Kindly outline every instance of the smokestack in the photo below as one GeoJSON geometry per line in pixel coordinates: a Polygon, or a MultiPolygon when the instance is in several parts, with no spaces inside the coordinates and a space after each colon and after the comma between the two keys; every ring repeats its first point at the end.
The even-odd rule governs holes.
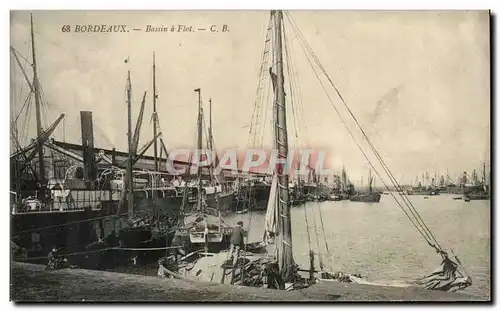
{"type": "Polygon", "coordinates": [[[112,165],[116,165],[116,149],[114,146],[112,149],[112,165]]]}
{"type": "Polygon", "coordinates": [[[89,186],[92,181],[96,179],[96,173],[94,151],[94,140],[93,131],[92,112],[88,111],[80,111],[81,120],[82,142],[82,146],[84,166],[84,179],[89,186]]]}

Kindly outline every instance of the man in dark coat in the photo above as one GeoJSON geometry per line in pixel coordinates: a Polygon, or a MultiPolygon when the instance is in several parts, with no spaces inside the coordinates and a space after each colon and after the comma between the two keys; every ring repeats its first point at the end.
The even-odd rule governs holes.
{"type": "Polygon", "coordinates": [[[236,266],[237,261],[239,257],[239,252],[244,245],[244,235],[245,235],[243,227],[243,223],[242,221],[238,221],[237,226],[233,229],[232,234],[230,240],[230,251],[231,257],[233,264],[233,266],[236,266]]]}

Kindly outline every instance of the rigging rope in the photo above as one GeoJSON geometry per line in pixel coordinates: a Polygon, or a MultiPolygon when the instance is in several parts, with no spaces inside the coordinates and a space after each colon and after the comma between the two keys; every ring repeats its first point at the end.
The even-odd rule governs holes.
{"type": "Polygon", "coordinates": [[[265,31],[265,42],[263,48],[258,76],[256,93],[252,116],[249,129],[247,147],[254,146],[259,139],[261,135],[264,131],[260,129],[259,124],[262,106],[262,104],[264,97],[262,93],[264,88],[266,84],[264,82],[267,76],[267,70],[269,59],[269,48],[271,44],[271,38],[272,34],[270,30],[272,29],[272,19],[270,18],[267,28],[265,31]]]}
{"type": "MultiPolygon", "coordinates": [[[[294,63],[292,60],[291,54],[289,51],[290,42],[286,36],[286,32],[283,30],[283,34],[285,46],[285,54],[287,61],[287,70],[289,78],[291,102],[295,133],[296,133],[297,147],[303,147],[303,143],[300,143],[302,135],[299,135],[299,131],[296,124],[300,124],[298,115],[295,108],[298,99],[299,104],[303,109],[303,102],[300,93],[300,89],[298,81],[298,76],[295,70],[294,63]],[[298,97],[294,95],[299,93],[298,97]]],[[[330,262],[331,267],[329,268],[333,269],[333,260],[329,250],[328,242],[324,228],[324,224],[322,215],[322,211],[319,204],[315,204],[318,210],[321,226],[321,232],[326,251],[326,255],[330,262]]],[[[324,265],[321,258],[321,253],[319,243],[318,230],[314,214],[314,205],[313,208],[313,219],[317,245],[318,249],[318,256],[320,267],[323,271],[324,265]]],[[[305,217],[308,235],[310,235],[307,217],[306,207],[304,207],[305,217]]],[[[311,251],[311,244],[309,240],[309,246],[311,251]]],[[[283,25],[283,29],[285,29],[285,25],[283,25]]]]}
{"type": "MultiPolygon", "coordinates": [[[[32,65],[32,63],[28,60],[18,51],[12,46],[11,47],[13,51],[14,51],[16,55],[22,59],[31,67],[32,65]]],[[[31,51],[31,47],[30,45],[30,49],[31,51]]]]}
{"type": "MultiPolygon", "coordinates": [[[[291,68],[293,65],[290,60],[290,54],[288,51],[289,42],[287,36],[286,38],[285,24],[283,24],[283,35],[285,50],[285,56],[287,60],[286,65],[287,72],[289,77],[288,82],[289,82],[290,100],[291,98],[290,104],[292,108],[292,114],[295,134],[295,138],[297,142],[295,147],[299,147],[300,141],[299,131],[297,129],[298,120],[297,115],[295,111],[295,105],[296,99],[295,94],[294,75],[292,75],[291,71],[295,74],[291,68]]],[[[303,207],[306,226],[308,241],[309,252],[313,251],[312,250],[312,245],[310,229],[307,214],[307,209],[305,206],[303,207]]],[[[319,266],[323,271],[323,261],[322,263],[320,248],[316,223],[314,216],[314,210],[313,212],[313,220],[316,239],[316,243],[318,250],[318,254],[319,266]]],[[[299,102],[301,99],[299,96],[299,102]]]]}
{"type": "MultiPolygon", "coordinates": [[[[24,108],[28,109],[29,105],[31,101],[31,97],[33,94],[34,93],[30,91],[25,100],[16,118],[15,117],[12,123],[15,124],[17,124],[17,122],[20,117],[22,112],[23,112],[24,108]]],[[[26,123],[26,120],[25,121],[26,123]]]]}
{"type": "MultiPolygon", "coordinates": [[[[251,147],[256,148],[262,148],[262,146],[267,120],[267,114],[269,107],[270,88],[266,80],[269,79],[267,69],[269,66],[269,55],[271,51],[270,47],[273,41],[272,22],[272,17],[270,17],[267,27],[265,30],[265,41],[262,49],[260,66],[258,75],[257,86],[253,110],[252,117],[248,134],[247,149],[251,147]],[[264,110],[264,122],[261,121],[261,110],[264,110]]],[[[246,200],[246,204],[250,217],[247,232],[249,238],[251,221],[253,217],[252,205],[256,204],[255,193],[253,182],[250,177],[247,187],[243,187],[243,206],[241,210],[244,210],[246,200]]],[[[236,205],[236,212],[240,204],[240,195],[238,192],[238,197],[236,205]]]]}
{"type": "Polygon", "coordinates": [[[114,145],[108,138],[106,134],[97,123],[93,123],[95,124],[93,125],[96,130],[97,134],[99,134],[100,137],[104,139],[106,143],[107,143],[111,146],[115,146],[114,145]]]}
{"type": "MultiPolygon", "coordinates": [[[[110,247],[102,249],[88,251],[63,254],[58,254],[58,256],[62,256],[66,257],[80,255],[92,253],[101,252],[111,250],[115,250],[136,251],[156,251],[160,250],[177,249],[181,248],[181,246],[171,246],[169,247],[145,248],[134,248],[114,247],[110,247]]],[[[47,259],[47,256],[41,256],[39,257],[34,257],[26,258],[23,260],[31,261],[29,260],[34,260],[47,259]]]]}
{"type": "MultiPolygon", "coordinates": [[[[335,105],[334,106],[331,98],[324,87],[323,83],[320,81],[324,91],[338,115],[340,119],[346,128],[351,137],[362,153],[367,160],[369,164],[378,176],[380,177],[380,173],[378,171],[369,160],[368,156],[362,148],[352,132],[347,125],[345,121],[341,116],[340,113],[335,105]]],[[[391,191],[390,194],[396,201],[400,207],[420,233],[429,244],[431,243],[428,236],[426,234],[415,222],[404,208],[399,201],[391,191]]],[[[316,76],[319,81],[319,77],[316,71],[312,65],[309,58],[306,56],[316,76]]],[[[389,187],[381,177],[382,182],[387,189],[389,189],[389,187]]]]}
{"type": "MultiPolygon", "coordinates": [[[[411,219],[408,213],[404,209],[395,196],[390,192],[391,194],[398,204],[403,210],[413,224],[426,240],[430,246],[434,247],[438,252],[442,253],[443,251],[438,242],[425,224],[417,211],[402,191],[400,186],[397,182],[378,152],[368,138],[366,134],[341,95],[338,89],[332,81],[310,47],[300,31],[295,25],[290,15],[286,11],[286,14],[296,34],[303,42],[301,42],[301,47],[309,52],[311,56],[335,90],[344,105],[348,110],[350,115],[355,121],[358,128],[362,131],[363,135],[368,142],[372,150],[381,164],[384,170],[397,190],[398,190],[403,202],[408,208],[414,217],[415,221],[411,219]],[[419,229],[416,223],[417,223],[420,227],[419,229]]],[[[353,138],[365,157],[368,161],[370,166],[374,169],[377,174],[386,188],[390,191],[389,188],[373,165],[369,160],[365,152],[364,152],[352,133],[347,126],[327,92],[316,71],[307,53],[305,53],[309,63],[325,92],[335,110],[353,138]]]]}
{"type": "MultiPolygon", "coordinates": [[[[54,225],[38,228],[21,231],[17,232],[16,236],[12,237],[15,238],[19,237],[19,235],[26,233],[36,232],[39,231],[49,229],[60,227],[68,226],[80,223],[88,222],[107,218],[115,218],[116,216],[114,215],[110,215],[108,216],[92,218],[78,221],[64,223],[62,224],[54,225]]],[[[125,212],[124,214],[118,215],[117,216],[122,216],[127,215],[125,212]]]]}
{"type": "MultiPolygon", "coordinates": [[[[260,132],[260,138],[258,143],[258,147],[262,147],[263,146],[264,138],[266,130],[266,126],[268,125],[268,116],[269,110],[272,110],[271,89],[271,84],[267,82],[266,87],[266,95],[264,103],[265,103],[264,108],[263,106],[264,112],[264,118],[261,122],[263,126],[261,131],[260,132]]],[[[269,80],[270,76],[266,75],[268,80],[269,80]]],[[[269,63],[267,63],[267,66],[269,66],[269,63]]]]}
{"type": "MultiPolygon", "coordinates": [[[[314,230],[316,238],[316,242],[318,251],[318,258],[321,271],[322,270],[324,269],[324,265],[322,259],[321,252],[320,248],[319,239],[318,229],[316,223],[316,218],[314,213],[314,209],[311,211],[313,212],[312,219],[313,217],[313,222],[314,230]]],[[[305,205],[304,208],[305,209],[306,209],[305,205]]]]}
{"type": "MultiPolygon", "coordinates": [[[[305,114],[304,111],[304,105],[302,99],[301,90],[299,86],[300,85],[298,77],[298,74],[296,74],[296,70],[293,70],[294,74],[290,76],[290,80],[291,79],[295,86],[295,91],[299,100],[298,102],[300,111],[297,113],[295,113],[295,117],[297,118],[299,126],[301,123],[305,133],[306,145],[309,145],[309,136],[307,128],[307,124],[303,118],[305,114]]],[[[295,58],[293,53],[288,53],[287,48],[290,45],[284,31],[283,35],[285,39],[285,51],[287,54],[288,61],[287,62],[291,67],[292,69],[296,68],[295,65],[295,58]]],[[[283,24],[283,28],[286,26],[283,24]]]]}
{"type": "Polygon", "coordinates": [[[331,253],[330,252],[328,244],[328,240],[327,240],[325,231],[321,208],[320,207],[318,203],[318,208],[320,217],[321,227],[323,236],[323,240],[325,244],[326,254],[326,255],[330,260],[330,268],[332,271],[333,267],[333,258],[331,253]]]}
{"type": "Polygon", "coordinates": [[[28,145],[28,137],[30,129],[30,125],[32,124],[29,120],[30,111],[32,111],[32,106],[34,105],[31,105],[32,99],[32,97],[30,96],[27,108],[25,111],[24,122],[21,131],[21,137],[24,138],[24,144],[27,145],[28,145]]]}

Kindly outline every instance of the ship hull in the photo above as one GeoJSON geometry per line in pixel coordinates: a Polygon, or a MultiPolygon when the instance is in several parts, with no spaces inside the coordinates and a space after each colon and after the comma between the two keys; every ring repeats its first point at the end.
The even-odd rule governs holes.
{"type": "MultiPolygon", "coordinates": [[[[251,210],[265,210],[268,202],[271,188],[270,185],[264,184],[260,184],[253,186],[253,189],[251,190],[253,199],[255,199],[255,204],[252,204],[251,210]]],[[[236,211],[240,210],[242,206],[247,206],[244,202],[248,202],[246,191],[248,186],[244,185],[239,191],[238,195],[234,195],[232,206],[232,210],[236,211]]]]}
{"type": "Polygon", "coordinates": [[[116,214],[118,201],[114,200],[110,191],[75,190],[67,193],[64,199],[54,198],[53,202],[43,203],[35,199],[23,200],[23,204],[12,202],[11,225],[11,240],[31,252],[30,256],[35,255],[45,256],[53,247],[63,248],[69,252],[94,242],[110,233],[113,229],[112,219],[107,216],[116,214]]]}
{"type": "Polygon", "coordinates": [[[11,239],[19,246],[26,249],[32,254],[39,254],[46,255],[53,247],[64,247],[88,244],[97,240],[94,224],[91,222],[84,222],[84,220],[98,217],[100,213],[92,211],[83,211],[79,212],[66,213],[26,214],[11,215],[11,239]],[[76,223],[73,225],[64,225],[68,223],[76,223]]]}
{"type": "Polygon", "coordinates": [[[163,196],[157,194],[153,197],[152,191],[139,191],[134,193],[134,205],[137,211],[142,211],[157,212],[161,214],[172,215],[178,214],[180,210],[182,203],[182,196],[174,195],[176,194],[163,196]]]}
{"type": "Polygon", "coordinates": [[[231,210],[234,196],[232,192],[227,193],[221,194],[217,197],[215,195],[211,195],[207,196],[207,202],[208,206],[212,206],[216,207],[220,210],[223,215],[228,214],[231,210]]]}
{"type": "Polygon", "coordinates": [[[360,202],[377,203],[379,202],[381,197],[380,193],[370,193],[368,194],[360,194],[354,195],[349,198],[350,201],[355,202],[360,202]]]}
{"type": "MultiPolygon", "coordinates": [[[[134,198],[138,210],[150,210],[155,209],[160,211],[160,213],[170,215],[179,213],[183,200],[183,195],[182,190],[172,189],[156,190],[147,190],[135,191],[134,198]]],[[[231,210],[231,207],[233,199],[233,192],[227,192],[225,193],[214,193],[205,195],[208,206],[218,206],[222,213],[226,213],[231,210]]],[[[196,204],[196,198],[197,196],[196,189],[195,188],[189,196],[187,204],[191,205],[196,204]]]]}

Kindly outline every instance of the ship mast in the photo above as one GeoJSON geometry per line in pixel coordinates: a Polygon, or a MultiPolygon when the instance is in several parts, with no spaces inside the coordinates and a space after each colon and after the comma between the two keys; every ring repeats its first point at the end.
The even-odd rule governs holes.
{"type": "Polygon", "coordinates": [[[209,149],[212,153],[213,147],[213,143],[212,138],[213,140],[212,131],[212,101],[210,97],[209,102],[209,127],[208,131],[209,139],[209,149]]]}
{"type": "MultiPolygon", "coordinates": [[[[289,183],[288,168],[286,164],[280,163],[277,168],[279,204],[278,205],[278,242],[278,263],[281,274],[285,282],[292,281],[294,260],[293,259],[290,212],[288,183],[289,183]]],[[[276,32],[275,55],[277,73],[276,78],[275,111],[276,111],[275,146],[278,152],[278,157],[279,161],[286,161],[288,154],[288,142],[286,118],[286,112],[284,84],[282,45],[282,11],[271,11],[271,14],[274,18],[274,28],[276,32]]]]}
{"type": "Polygon", "coordinates": [[[128,150],[127,173],[127,193],[128,215],[129,219],[134,217],[133,187],[132,166],[132,135],[132,118],[131,113],[132,115],[131,106],[131,84],[130,71],[129,69],[128,74],[127,85],[128,83],[127,92],[127,100],[128,122],[128,150]]]}
{"type": "Polygon", "coordinates": [[[484,192],[487,192],[486,177],[486,164],[487,163],[483,162],[483,188],[484,192]]]}
{"type": "Polygon", "coordinates": [[[202,150],[202,114],[202,109],[201,104],[202,106],[201,95],[201,89],[199,88],[194,90],[198,93],[198,119],[197,123],[198,127],[197,146],[197,152],[199,152],[198,167],[197,175],[198,181],[198,209],[203,210],[202,199],[202,169],[200,165],[202,158],[201,150],[202,150]]]}
{"type": "MultiPolygon", "coordinates": [[[[154,159],[155,171],[159,171],[158,162],[158,151],[157,138],[156,140],[157,134],[157,100],[156,87],[155,70],[156,66],[155,65],[155,54],[153,51],[153,105],[153,127],[154,147],[153,145],[154,151],[154,159]]],[[[152,192],[155,193],[155,191],[152,192]]]]}
{"type": "MultiPolygon", "coordinates": [[[[212,101],[210,97],[209,102],[209,122],[208,135],[209,137],[208,142],[209,146],[208,144],[209,151],[212,157],[214,155],[213,148],[213,144],[212,125],[212,101]]],[[[210,177],[213,182],[215,178],[212,173],[214,168],[214,167],[218,164],[213,162],[217,160],[215,156],[210,165],[210,177]]]]}
{"type": "Polygon", "coordinates": [[[341,179],[341,186],[342,192],[345,192],[347,189],[347,177],[345,169],[345,168],[344,164],[342,168],[341,179]]]}
{"type": "Polygon", "coordinates": [[[373,180],[374,182],[372,175],[371,168],[369,171],[369,193],[372,193],[373,189],[372,190],[373,184],[373,180]]]}
{"type": "Polygon", "coordinates": [[[33,84],[35,99],[36,116],[37,136],[38,161],[39,163],[39,182],[40,184],[39,199],[43,199],[45,196],[44,186],[45,184],[45,168],[43,156],[43,145],[42,136],[41,111],[41,101],[40,96],[39,83],[37,73],[37,67],[35,51],[35,44],[34,33],[33,18],[32,13],[30,17],[31,25],[31,33],[33,72],[33,84]]]}

